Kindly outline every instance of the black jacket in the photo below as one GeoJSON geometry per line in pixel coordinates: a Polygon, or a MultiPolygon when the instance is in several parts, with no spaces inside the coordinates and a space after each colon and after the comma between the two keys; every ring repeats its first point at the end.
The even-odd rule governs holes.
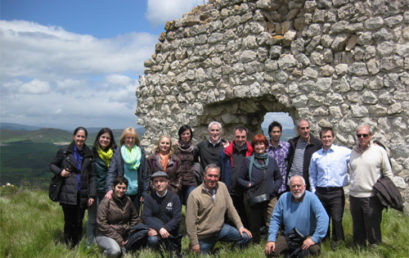
{"type": "MultiPolygon", "coordinates": [[[[311,134],[310,135],[310,142],[306,147],[304,154],[303,167],[303,176],[306,182],[306,189],[310,191],[309,174],[309,167],[312,154],[322,148],[322,144],[321,141],[316,138],[311,134]]],[[[296,147],[298,141],[300,137],[301,136],[296,137],[289,140],[290,145],[289,152],[287,159],[288,160],[287,171],[287,175],[289,175],[293,161],[296,147]]],[[[288,177],[286,179],[286,185],[288,185],[288,177]]]]}
{"type": "Polygon", "coordinates": [[[375,194],[383,206],[386,207],[390,206],[392,208],[403,212],[403,208],[402,197],[399,191],[390,178],[386,177],[381,177],[376,183],[373,188],[373,190],[375,194]]]}
{"type": "Polygon", "coordinates": [[[89,198],[96,198],[96,176],[93,167],[93,155],[91,150],[85,145],[83,149],[83,157],[81,167],[81,171],[78,171],[74,155],[74,148],[75,144],[73,141],[71,144],[60,149],[57,153],[55,158],[50,163],[49,167],[52,172],[58,176],[60,176],[62,170],[68,168],[71,173],[69,177],[64,178],[63,184],[61,188],[59,199],[61,204],[76,205],[80,205],[85,208],[89,198]],[[78,184],[77,175],[80,174],[80,203],[77,203],[78,184]]]}
{"type": "MultiPolygon", "coordinates": [[[[121,146],[118,146],[111,160],[110,166],[107,173],[107,189],[108,191],[112,189],[112,184],[116,176],[124,176],[124,161],[121,154],[121,146]]],[[[147,165],[146,154],[142,146],[137,146],[141,148],[141,158],[140,165],[138,169],[138,196],[141,196],[143,192],[149,192],[149,177],[147,165]]]]}
{"type": "Polygon", "coordinates": [[[268,166],[265,170],[258,168],[253,164],[251,179],[249,174],[250,158],[251,157],[247,157],[244,162],[243,166],[242,166],[237,179],[239,185],[244,189],[246,189],[247,195],[250,198],[260,195],[264,194],[268,194],[271,198],[277,195],[278,190],[282,183],[282,178],[277,164],[274,158],[268,157],[269,161],[268,166]],[[249,189],[248,186],[250,181],[252,185],[249,189]]]}
{"type": "Polygon", "coordinates": [[[144,194],[144,206],[142,216],[143,223],[159,232],[160,228],[164,227],[168,232],[174,236],[177,236],[179,232],[179,228],[181,220],[181,205],[180,200],[178,196],[172,192],[168,190],[166,195],[162,198],[157,195],[155,191],[153,191],[149,194],[144,194]]]}

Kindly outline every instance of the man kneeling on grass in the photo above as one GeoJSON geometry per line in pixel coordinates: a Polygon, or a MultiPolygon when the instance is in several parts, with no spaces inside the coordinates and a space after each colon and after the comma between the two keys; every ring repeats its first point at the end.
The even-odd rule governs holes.
{"type": "Polygon", "coordinates": [[[225,184],[219,181],[220,175],[220,168],[214,164],[210,164],[205,167],[204,182],[194,190],[191,193],[188,198],[186,213],[186,228],[190,241],[190,246],[193,252],[209,253],[218,240],[223,241],[234,242],[233,248],[236,246],[243,247],[248,244],[252,236],[250,231],[244,228],[239,216],[233,205],[233,203],[225,184]],[[229,225],[224,222],[226,212],[231,221],[235,224],[236,228],[229,225]]]}
{"type": "Polygon", "coordinates": [[[96,241],[98,246],[103,250],[104,254],[110,257],[117,257],[126,252],[131,251],[137,248],[142,244],[142,240],[146,235],[148,231],[148,227],[141,223],[138,223],[138,217],[136,209],[133,203],[129,197],[125,195],[128,184],[128,180],[121,176],[117,176],[113,182],[113,188],[112,199],[104,198],[99,205],[97,215],[97,226],[96,241]]]}
{"type": "Polygon", "coordinates": [[[178,196],[168,189],[168,174],[162,171],[157,171],[151,175],[151,182],[154,190],[149,194],[144,194],[144,206],[142,216],[143,221],[149,228],[147,243],[149,247],[157,250],[162,247],[171,252],[175,252],[179,257],[181,250],[181,235],[179,235],[179,229],[181,218],[181,204],[178,196]]]}
{"type": "Polygon", "coordinates": [[[290,257],[301,257],[310,255],[319,255],[320,249],[319,241],[326,236],[329,222],[329,218],[322,204],[316,195],[306,190],[306,184],[304,178],[300,176],[293,176],[290,180],[290,188],[291,192],[287,192],[282,195],[275,206],[273,214],[271,218],[269,232],[268,241],[265,248],[266,255],[271,255],[277,257],[283,252],[286,251],[290,253],[290,257]],[[284,225],[284,235],[277,235],[281,225],[284,225]]]}

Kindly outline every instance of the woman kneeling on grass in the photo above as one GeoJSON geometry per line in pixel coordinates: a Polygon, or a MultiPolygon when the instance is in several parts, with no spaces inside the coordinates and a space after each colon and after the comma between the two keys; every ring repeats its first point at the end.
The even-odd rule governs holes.
{"type": "Polygon", "coordinates": [[[142,244],[142,240],[146,235],[149,229],[148,227],[141,223],[138,223],[138,217],[136,209],[129,197],[125,195],[128,185],[128,180],[121,176],[119,176],[114,179],[112,187],[112,195],[110,199],[104,198],[98,207],[96,241],[98,246],[103,250],[104,254],[110,257],[118,257],[126,251],[134,250],[135,249],[142,244]]]}
{"type": "Polygon", "coordinates": [[[64,179],[61,188],[59,196],[59,200],[63,210],[64,216],[64,237],[65,243],[71,247],[75,246],[80,242],[82,233],[82,223],[85,210],[94,203],[96,196],[96,179],[92,165],[93,157],[92,152],[85,144],[87,136],[87,130],[83,127],[79,127],[74,130],[73,136],[73,140],[71,144],[62,148],[57,152],[56,157],[50,162],[50,170],[64,179]]]}

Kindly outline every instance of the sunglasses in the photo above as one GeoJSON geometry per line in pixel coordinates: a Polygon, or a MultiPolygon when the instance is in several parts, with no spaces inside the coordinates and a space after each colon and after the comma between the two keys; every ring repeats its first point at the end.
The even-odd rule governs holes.
{"type": "Polygon", "coordinates": [[[362,138],[360,137],[366,138],[370,135],[368,134],[357,134],[357,136],[356,134],[357,138],[362,138]]]}

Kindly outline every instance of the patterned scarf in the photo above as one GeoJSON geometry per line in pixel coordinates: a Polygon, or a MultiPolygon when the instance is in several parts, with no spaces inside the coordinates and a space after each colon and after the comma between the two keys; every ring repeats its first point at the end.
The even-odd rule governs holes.
{"type": "Polygon", "coordinates": [[[192,143],[191,142],[190,140],[189,142],[185,143],[181,142],[178,147],[179,151],[185,153],[189,153],[193,152],[194,147],[192,143]]]}
{"type": "Polygon", "coordinates": [[[106,165],[108,168],[110,165],[110,163],[113,155],[113,151],[110,147],[107,151],[104,151],[102,148],[98,147],[97,150],[98,155],[101,159],[106,165]]]}
{"type": "Polygon", "coordinates": [[[122,145],[121,150],[121,154],[125,164],[127,167],[133,170],[137,170],[139,168],[142,155],[141,149],[136,145],[130,150],[128,149],[126,145],[122,145]]]}
{"type": "Polygon", "coordinates": [[[269,162],[269,158],[268,153],[259,154],[254,152],[249,158],[250,162],[249,167],[249,178],[251,181],[251,176],[253,165],[257,168],[260,169],[266,169],[268,166],[269,162]],[[264,160],[264,164],[261,163],[263,162],[255,161],[255,158],[258,160],[264,160]]]}

